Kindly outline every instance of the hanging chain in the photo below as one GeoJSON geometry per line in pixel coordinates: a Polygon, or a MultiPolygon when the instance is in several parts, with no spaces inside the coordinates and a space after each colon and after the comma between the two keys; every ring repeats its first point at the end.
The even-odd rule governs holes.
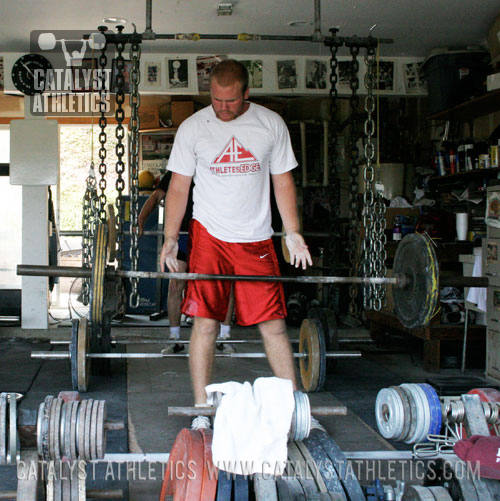
{"type": "MultiPolygon", "coordinates": [[[[115,116],[117,123],[115,134],[117,141],[115,149],[117,158],[115,166],[117,176],[115,185],[117,193],[116,202],[117,250],[117,265],[118,269],[122,269],[123,255],[123,221],[124,217],[123,194],[125,183],[123,175],[125,171],[125,164],[123,160],[125,153],[125,146],[123,141],[125,134],[123,124],[125,114],[123,106],[125,100],[124,85],[124,74],[125,61],[123,57],[123,52],[126,44],[122,41],[117,41],[116,46],[117,56],[115,61],[116,65],[116,105],[115,116]]],[[[116,26],[120,36],[124,26],[116,26]]]]}
{"type": "MultiPolygon", "coordinates": [[[[351,158],[349,201],[349,222],[348,237],[349,251],[350,275],[355,277],[358,273],[358,258],[357,246],[359,233],[358,218],[358,187],[359,165],[359,152],[357,144],[359,133],[357,119],[357,114],[359,103],[359,96],[356,94],[359,87],[358,70],[359,72],[359,63],[357,59],[359,52],[359,47],[354,45],[349,48],[352,57],[351,66],[350,88],[352,93],[350,98],[351,112],[350,146],[351,158]]],[[[356,317],[360,314],[357,302],[358,288],[358,284],[351,284],[349,290],[350,296],[349,313],[352,317],[356,317]]]]}
{"type": "MultiPolygon", "coordinates": [[[[338,244],[340,240],[340,227],[339,223],[340,219],[340,185],[337,170],[337,153],[338,113],[338,102],[337,104],[338,92],[337,86],[338,80],[338,63],[337,54],[339,45],[333,42],[330,46],[330,88],[329,92],[330,102],[330,128],[328,138],[328,163],[329,175],[328,192],[330,204],[329,219],[329,232],[330,236],[328,244],[328,249],[329,269],[331,276],[336,274],[337,265],[339,253],[338,244]]],[[[328,289],[328,301],[334,300],[336,289],[332,284],[328,289]]],[[[338,30],[335,28],[330,30],[333,38],[338,30]]]]}
{"type": "MultiPolygon", "coordinates": [[[[374,223],[373,242],[374,254],[373,259],[374,277],[385,277],[387,272],[386,263],[387,254],[386,249],[387,237],[385,233],[386,223],[385,215],[386,211],[383,194],[383,187],[380,182],[380,165],[377,159],[376,172],[374,223]]],[[[373,289],[374,293],[373,309],[379,311],[386,303],[385,298],[386,288],[386,284],[376,284],[373,289]]],[[[372,73],[374,76],[372,80],[374,89],[377,76],[375,57],[375,48],[371,56],[372,73]]]]}
{"type": "MultiPolygon", "coordinates": [[[[367,92],[365,100],[365,109],[367,116],[364,125],[366,140],[364,148],[364,153],[365,165],[363,175],[365,186],[365,190],[363,196],[364,207],[363,216],[363,224],[365,233],[363,243],[363,259],[362,264],[363,272],[363,276],[370,277],[376,276],[375,263],[377,254],[380,250],[375,240],[375,226],[376,218],[375,209],[374,168],[373,164],[375,153],[375,148],[373,142],[373,136],[375,132],[375,122],[373,118],[373,113],[375,109],[375,99],[373,93],[375,81],[375,53],[373,47],[368,47],[366,52],[365,61],[366,66],[365,85],[367,92]]],[[[375,288],[374,284],[367,284],[363,286],[364,292],[363,301],[365,310],[371,310],[375,308],[375,288]]]]}
{"type": "MultiPolygon", "coordinates": [[[[101,79],[100,94],[100,102],[99,106],[100,112],[99,123],[100,131],[99,136],[100,148],[98,153],[100,162],[99,165],[99,173],[101,176],[99,180],[99,187],[100,191],[99,198],[99,220],[103,223],[106,219],[106,206],[107,200],[105,192],[107,184],[106,179],[107,166],[106,163],[107,152],[106,147],[107,137],[106,133],[107,119],[105,114],[106,110],[106,95],[107,91],[106,86],[106,76],[107,56],[106,57],[107,42],[102,49],[99,59],[99,65],[101,70],[100,81],[101,79]]],[[[101,26],[98,28],[103,35],[107,27],[101,26]]]]}
{"type": "MultiPolygon", "coordinates": [[[[83,200],[82,221],[82,267],[89,268],[93,257],[93,242],[95,233],[96,223],[98,212],[99,199],[97,193],[94,166],[93,161],[89,169],[89,173],[86,182],[86,188],[83,200]]],[[[90,283],[90,279],[84,278],[82,281],[82,302],[86,307],[89,303],[90,283]]]]}
{"type": "MultiPolygon", "coordinates": [[[[138,271],[139,250],[138,243],[138,204],[139,184],[138,180],[139,164],[139,132],[140,120],[139,116],[140,96],[139,92],[140,74],[140,69],[139,65],[141,52],[141,48],[137,42],[132,42],[130,49],[130,59],[132,62],[132,67],[130,75],[131,91],[130,99],[131,115],[129,128],[130,140],[130,227],[131,241],[130,250],[131,270],[138,271]]],[[[131,278],[131,290],[129,303],[132,308],[138,308],[140,300],[138,290],[139,278],[131,278]]]]}

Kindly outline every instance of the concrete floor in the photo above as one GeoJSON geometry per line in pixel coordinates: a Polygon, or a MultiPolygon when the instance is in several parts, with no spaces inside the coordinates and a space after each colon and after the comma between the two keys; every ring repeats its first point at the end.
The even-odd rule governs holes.
{"type": "MultiPolygon", "coordinates": [[[[312,405],[330,405],[343,404],[348,407],[348,415],[344,417],[327,417],[318,419],[344,451],[384,451],[410,448],[405,444],[392,444],[383,439],[376,430],[373,414],[376,395],[381,388],[405,382],[424,382],[427,377],[436,375],[424,373],[418,351],[413,348],[413,341],[389,350],[381,350],[373,345],[345,345],[343,349],[350,350],[360,349],[363,353],[363,359],[339,360],[335,372],[328,374],[325,391],[309,395],[312,405]]],[[[126,373],[126,401],[128,428],[128,452],[164,453],[169,451],[179,430],[189,425],[189,418],[167,417],[167,406],[192,405],[191,390],[187,367],[187,359],[128,359],[126,373]]],[[[214,382],[235,381],[253,381],[259,377],[271,376],[266,359],[235,359],[219,358],[216,363],[214,382]]],[[[129,478],[128,492],[130,501],[146,501],[159,499],[163,466],[157,463],[150,466],[148,472],[129,478]]],[[[152,324],[140,318],[127,318],[125,322],[112,328],[113,336],[125,337],[144,336],[160,338],[166,336],[167,328],[165,320],[152,324]]],[[[370,470],[373,466],[366,463],[361,466],[363,481],[373,481],[373,476],[385,477],[386,483],[395,483],[395,479],[401,476],[404,464],[396,465],[396,473],[388,474],[385,463],[382,469],[370,470]]],[[[125,349],[129,352],[159,352],[162,344],[128,344],[125,349]]],[[[257,329],[232,327],[233,338],[258,338],[257,329]]],[[[69,336],[69,330],[63,322],[49,331],[51,338],[69,336]]],[[[100,381],[97,389],[93,389],[93,398],[105,398],[98,393],[108,393],[114,389],[105,385],[105,381],[100,381]]],[[[0,328],[0,337],[22,335],[19,328],[0,328]]],[[[237,345],[239,351],[262,351],[262,344],[237,345]]],[[[340,337],[367,335],[365,330],[346,330],[338,333],[340,337]]],[[[441,376],[458,376],[461,372],[456,368],[441,370],[441,376]]],[[[63,386],[69,382],[66,374],[57,376],[63,386]]],[[[43,388],[37,384],[37,396],[54,388],[43,388]]],[[[480,369],[468,370],[468,375],[477,376],[482,375],[480,369]]],[[[298,329],[291,328],[289,332],[291,338],[298,338],[298,329]]],[[[188,339],[190,329],[185,326],[182,330],[182,337],[188,339]]],[[[10,391],[2,381],[0,369],[0,391],[10,391]]],[[[406,479],[418,483],[418,478],[406,479]]]]}

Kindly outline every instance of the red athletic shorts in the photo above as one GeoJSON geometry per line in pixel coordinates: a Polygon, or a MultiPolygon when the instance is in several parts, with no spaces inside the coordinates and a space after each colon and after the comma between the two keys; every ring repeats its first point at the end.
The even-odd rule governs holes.
{"type": "MultiPolygon", "coordinates": [[[[188,272],[193,273],[234,275],[280,275],[279,265],[272,240],[247,243],[236,243],[224,242],[210,235],[201,223],[193,219],[190,224],[190,249],[188,259],[188,272]]],[[[286,303],[282,284],[277,282],[254,282],[234,281],[235,307],[236,322],[240,325],[252,325],[268,320],[286,318],[286,303]]],[[[184,299],[182,305],[182,312],[188,316],[209,318],[224,321],[227,311],[231,285],[232,281],[212,280],[188,280],[184,299]]]]}

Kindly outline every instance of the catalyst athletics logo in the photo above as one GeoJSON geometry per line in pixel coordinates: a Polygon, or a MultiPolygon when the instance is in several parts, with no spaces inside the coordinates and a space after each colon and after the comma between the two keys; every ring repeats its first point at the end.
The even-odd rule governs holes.
{"type": "Polygon", "coordinates": [[[104,112],[107,117],[114,114],[114,104],[112,71],[114,67],[114,45],[106,45],[106,37],[96,30],[60,30],[46,31],[36,30],[31,32],[30,40],[31,60],[19,61],[19,69],[15,74],[13,66],[13,76],[22,85],[23,76],[33,92],[23,91],[30,95],[31,111],[32,115],[57,116],[87,116],[104,112]],[[107,64],[102,68],[100,62],[103,55],[107,64]],[[105,49],[104,55],[101,49],[105,49]]]}

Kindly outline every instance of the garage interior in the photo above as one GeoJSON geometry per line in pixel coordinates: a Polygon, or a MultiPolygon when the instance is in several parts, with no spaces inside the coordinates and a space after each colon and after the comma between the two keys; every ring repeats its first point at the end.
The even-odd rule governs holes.
{"type": "MultiPolygon", "coordinates": [[[[498,449],[500,402],[500,257],[500,9],[495,0],[395,3],[308,0],[300,2],[249,0],[222,2],[116,1],[87,3],[23,0],[1,3],[0,100],[0,417],[0,499],[80,501],[86,499],[216,499],[459,500],[500,499],[500,470],[485,456],[466,459],[460,447],[476,434],[498,449]],[[249,72],[249,100],[277,113],[286,123],[298,165],[293,171],[301,228],[314,263],[305,270],[291,266],[278,207],[271,199],[273,238],[282,278],[287,308],[287,332],[293,347],[300,392],[295,393],[286,469],[279,475],[210,473],[212,433],[188,431],[195,411],[187,360],[192,319],[182,315],[179,343],[169,340],[168,277],[160,275],[164,207],[155,208],[137,239],[138,215],[165,173],[179,125],[211,104],[209,71],[223,59],[241,60],[249,72]],[[198,453],[203,459],[194,474],[186,466],[198,453]],[[310,423],[309,413],[318,419],[321,429],[310,423]]],[[[241,326],[231,318],[229,339],[216,341],[213,381],[246,383],[273,376],[256,326],[241,326]]]]}

